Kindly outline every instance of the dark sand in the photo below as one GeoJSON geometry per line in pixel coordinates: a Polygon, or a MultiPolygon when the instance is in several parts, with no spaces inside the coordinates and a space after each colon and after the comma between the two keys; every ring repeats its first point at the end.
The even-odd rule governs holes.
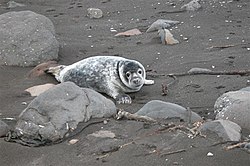
{"type": "MultiPolygon", "coordinates": [[[[60,44],[59,59],[59,64],[70,64],[86,57],[97,55],[117,55],[138,60],[145,65],[147,70],[153,70],[160,74],[166,74],[174,72],[185,72],[194,67],[208,68],[216,71],[223,70],[232,70],[249,69],[250,59],[249,55],[250,41],[250,0],[202,0],[203,9],[196,12],[177,12],[181,6],[188,2],[187,0],[182,1],[172,0],[173,6],[163,0],[85,0],[22,0],[15,1],[27,5],[9,10],[2,8],[7,1],[1,0],[0,14],[10,11],[30,10],[46,16],[51,19],[55,26],[56,36],[60,44]],[[145,33],[146,28],[159,18],[165,19],[176,20],[183,22],[171,31],[181,43],[171,46],[162,45],[156,33],[145,33]],[[143,33],[142,35],[127,37],[114,37],[115,33],[110,31],[110,27],[120,32],[136,28],[140,29],[143,33]],[[100,8],[104,13],[104,17],[100,19],[91,19],[86,16],[88,7],[100,8]],[[234,45],[236,46],[222,49],[207,49],[212,46],[225,46],[234,45]],[[184,41],[182,37],[187,37],[189,41],[184,41]]],[[[230,165],[250,165],[250,155],[244,151],[239,149],[225,151],[222,146],[201,146],[189,149],[185,152],[162,157],[156,154],[146,155],[136,155],[146,152],[147,148],[138,144],[129,145],[111,154],[103,160],[97,160],[95,155],[87,152],[92,150],[92,144],[85,140],[85,135],[101,129],[102,124],[91,126],[78,135],[79,142],[74,145],[70,145],[66,142],[51,146],[35,148],[26,147],[18,144],[6,142],[0,138],[0,166],[11,165],[89,165],[172,165],[176,164],[183,165],[209,165],[213,166],[230,165]],[[215,156],[207,157],[207,152],[212,152],[215,156]]],[[[164,77],[152,78],[156,81],[154,86],[144,86],[140,92],[132,94],[133,104],[121,106],[130,112],[135,112],[150,100],[157,99],[172,102],[190,108],[205,118],[214,118],[213,109],[214,103],[219,96],[228,91],[236,90],[248,86],[249,76],[230,75],[222,76],[197,75],[180,77],[178,82],[169,87],[169,92],[167,96],[161,96],[161,84],[172,82],[170,78],[164,77]]],[[[0,117],[17,117],[26,106],[20,103],[25,102],[29,103],[33,98],[24,93],[25,89],[35,85],[47,83],[56,83],[52,77],[47,75],[36,78],[26,78],[27,73],[33,68],[10,67],[0,66],[0,117]]],[[[122,130],[129,135],[135,136],[141,127],[143,123],[123,120],[118,122],[112,121],[104,128],[122,134],[119,128],[113,125],[127,126],[122,130]]],[[[179,143],[179,147],[186,145],[184,141],[179,143]]]]}

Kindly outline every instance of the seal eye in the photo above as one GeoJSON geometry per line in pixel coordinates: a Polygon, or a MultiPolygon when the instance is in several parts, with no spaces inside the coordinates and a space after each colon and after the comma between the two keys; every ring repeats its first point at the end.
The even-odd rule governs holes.
{"type": "Polygon", "coordinates": [[[138,74],[142,75],[140,74],[142,74],[142,70],[140,68],[138,71],[138,74]]]}
{"type": "Polygon", "coordinates": [[[128,78],[129,78],[131,74],[129,73],[131,72],[127,72],[126,75],[128,78]]]}

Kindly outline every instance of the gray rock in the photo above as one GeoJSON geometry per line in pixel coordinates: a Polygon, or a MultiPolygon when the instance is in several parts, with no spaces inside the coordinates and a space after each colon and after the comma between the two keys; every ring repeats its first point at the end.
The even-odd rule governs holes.
{"type": "Polygon", "coordinates": [[[103,13],[101,9],[95,8],[88,8],[87,11],[87,16],[90,18],[96,18],[97,19],[103,17],[103,13]]]}
{"type": "Polygon", "coordinates": [[[207,131],[212,132],[216,134],[225,141],[239,141],[241,138],[241,127],[237,124],[228,120],[215,120],[213,121],[207,122],[202,125],[199,129],[202,133],[207,132],[207,131]]]}
{"type": "Polygon", "coordinates": [[[243,88],[238,91],[246,91],[250,92],[250,86],[243,88]]]}
{"type": "Polygon", "coordinates": [[[243,148],[249,153],[250,153],[250,143],[246,143],[243,148]]]}
{"type": "Polygon", "coordinates": [[[231,91],[233,92],[228,92],[219,97],[216,101],[214,107],[215,112],[217,115],[216,114],[216,119],[222,119],[229,120],[236,123],[242,127],[243,128],[250,130],[250,120],[249,122],[250,116],[250,92],[248,91],[231,91]]]}
{"type": "Polygon", "coordinates": [[[179,105],[173,103],[165,102],[158,100],[153,100],[145,104],[138,112],[134,113],[140,115],[148,116],[152,118],[160,119],[164,119],[177,118],[182,119],[187,122],[189,121],[189,117],[192,123],[200,120],[203,119],[197,114],[191,111],[191,119],[189,116],[189,111],[183,107],[179,105]]]}
{"type": "Polygon", "coordinates": [[[146,32],[152,32],[157,31],[161,29],[169,28],[179,23],[179,21],[167,20],[163,19],[159,19],[153,23],[147,30],[146,32]]]}
{"type": "Polygon", "coordinates": [[[182,6],[181,9],[186,9],[188,11],[196,11],[200,9],[202,7],[199,2],[201,0],[193,0],[188,3],[182,6]]]}
{"type": "Polygon", "coordinates": [[[0,137],[6,136],[6,134],[7,134],[9,130],[9,126],[4,122],[0,120],[0,137]]]}
{"type": "Polygon", "coordinates": [[[17,135],[20,143],[25,144],[31,146],[36,146],[43,145],[49,142],[55,143],[61,140],[77,128],[78,124],[81,122],[87,122],[91,118],[110,117],[116,113],[116,107],[113,102],[102,95],[98,93],[93,90],[85,88],[81,88],[71,82],[66,82],[58,85],[48,90],[41,94],[32,101],[24,111],[19,115],[19,119],[15,128],[13,135],[17,135]]]}
{"type": "Polygon", "coordinates": [[[22,7],[26,5],[19,3],[18,3],[14,1],[9,1],[7,4],[7,8],[10,9],[18,7],[22,7]]]}
{"type": "Polygon", "coordinates": [[[187,72],[190,74],[202,73],[207,72],[208,73],[212,71],[210,69],[202,68],[192,68],[187,72]]]}
{"type": "Polygon", "coordinates": [[[0,15],[0,39],[1,37],[0,46],[0,65],[6,65],[29,66],[34,66],[46,61],[52,60],[58,58],[59,44],[55,37],[55,32],[53,24],[48,18],[42,15],[29,11],[22,11],[18,12],[10,12],[0,15]]]}

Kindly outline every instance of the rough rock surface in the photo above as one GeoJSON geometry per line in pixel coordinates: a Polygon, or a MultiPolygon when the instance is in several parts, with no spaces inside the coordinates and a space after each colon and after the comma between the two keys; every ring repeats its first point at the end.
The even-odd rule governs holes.
{"type": "Polygon", "coordinates": [[[241,90],[239,91],[234,91],[228,92],[219,97],[216,101],[214,107],[215,113],[217,113],[216,118],[217,119],[225,119],[229,120],[238,124],[243,128],[248,129],[250,129],[250,120],[249,122],[250,116],[250,93],[249,91],[241,90]]]}
{"type": "Polygon", "coordinates": [[[2,137],[6,135],[9,130],[9,129],[8,125],[4,122],[0,120],[0,137],[2,137]]]}
{"type": "Polygon", "coordinates": [[[53,23],[46,17],[42,15],[29,11],[21,11],[19,12],[10,12],[0,15],[0,39],[1,37],[0,46],[0,64],[3,65],[31,66],[34,66],[42,62],[58,58],[59,44],[55,37],[55,32],[53,23]]]}
{"type": "MultiPolygon", "coordinates": [[[[173,103],[165,102],[158,100],[152,100],[143,106],[136,114],[141,115],[148,116],[153,118],[162,119],[169,119],[174,118],[181,119],[187,122],[189,121],[189,116],[190,112],[185,108],[179,105],[173,103]]],[[[197,114],[191,111],[191,114],[190,121],[193,122],[201,120],[201,117],[197,114]]]]}
{"type": "Polygon", "coordinates": [[[48,90],[41,94],[33,100],[23,112],[19,115],[19,119],[16,126],[12,136],[16,135],[18,137],[14,138],[22,141],[16,141],[30,146],[34,146],[43,145],[49,143],[53,143],[62,140],[69,133],[77,128],[79,122],[87,122],[90,118],[109,117],[116,113],[116,107],[114,103],[100,94],[90,89],[83,89],[77,86],[71,82],[65,82],[54,87],[48,90]]]}
{"type": "Polygon", "coordinates": [[[203,134],[207,132],[211,132],[216,134],[225,141],[239,141],[241,138],[241,127],[237,124],[228,120],[224,120],[220,119],[222,120],[216,120],[204,123],[199,129],[202,133],[203,134]]]}

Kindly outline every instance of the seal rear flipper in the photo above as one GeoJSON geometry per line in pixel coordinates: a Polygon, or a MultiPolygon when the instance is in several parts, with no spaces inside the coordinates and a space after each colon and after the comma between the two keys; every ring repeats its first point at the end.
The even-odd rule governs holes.
{"type": "Polygon", "coordinates": [[[45,62],[38,65],[36,67],[29,71],[27,75],[29,78],[36,77],[46,74],[45,71],[49,69],[47,68],[59,66],[56,61],[47,61],[49,62],[45,62]]]}

